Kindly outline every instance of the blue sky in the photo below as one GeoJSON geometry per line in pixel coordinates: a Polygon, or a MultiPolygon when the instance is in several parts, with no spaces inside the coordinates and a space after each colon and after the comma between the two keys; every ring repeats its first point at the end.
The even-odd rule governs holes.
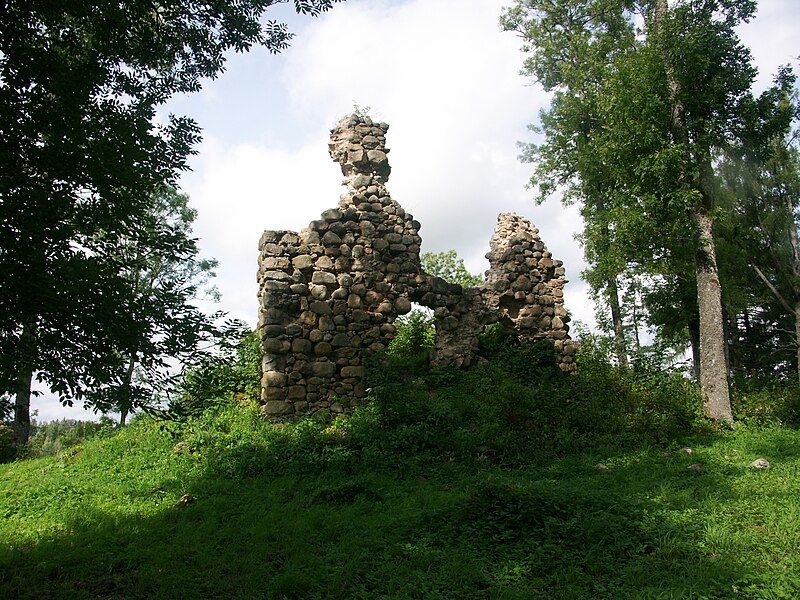
{"type": "MultiPolygon", "coordinates": [[[[578,277],[584,266],[581,250],[573,237],[582,224],[575,208],[564,208],[554,199],[538,207],[525,187],[531,167],[519,163],[517,141],[531,139],[526,127],[549,100],[539,87],[519,75],[523,59],[518,38],[499,29],[498,17],[507,0],[349,0],[317,19],[298,16],[286,4],[269,10],[267,18],[287,22],[296,35],[291,48],[276,57],[259,48],[229,57],[226,71],[197,94],[174,99],[164,110],[194,117],[202,127],[204,138],[181,185],[200,212],[195,230],[204,253],[220,260],[217,283],[223,297],[220,308],[255,325],[256,310],[256,246],[263,229],[300,229],[339,200],[341,175],[327,153],[328,130],[338,118],[351,111],[354,103],[372,108],[372,115],[391,124],[387,138],[393,171],[388,185],[394,197],[422,223],[423,252],[456,249],[474,273],[489,267],[484,257],[499,212],[515,211],[533,220],[554,256],[565,261],[569,280],[564,299],[574,318],[591,325],[594,321],[586,286],[578,277]]],[[[759,67],[758,88],[764,89],[779,64],[794,63],[800,51],[800,0],[761,0],[757,19],[739,31],[759,67]]],[[[46,396],[33,400],[41,419],[91,416],[80,408],[63,409],[54,398],[46,396]]]]}

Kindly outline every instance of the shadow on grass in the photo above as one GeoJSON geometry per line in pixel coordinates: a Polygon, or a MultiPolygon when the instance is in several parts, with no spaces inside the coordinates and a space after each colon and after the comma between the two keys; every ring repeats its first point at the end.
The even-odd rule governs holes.
{"type": "Polygon", "coordinates": [[[778,431],[743,442],[732,434],[700,440],[693,456],[659,449],[606,455],[609,471],[595,470],[596,455],[579,455],[532,468],[505,468],[476,459],[429,455],[403,464],[403,473],[370,468],[357,458],[338,467],[314,468],[306,457],[283,457],[283,475],[269,473],[277,458],[266,445],[233,448],[208,461],[204,474],[189,479],[170,474],[159,485],[134,488],[133,494],[162,504],[156,514],[148,517],[86,509],[76,512],[60,533],[33,545],[0,552],[0,596],[14,598],[618,598],[623,597],[684,598],[771,597],[792,597],[798,580],[781,576],[787,563],[796,564],[797,556],[770,555],[749,530],[760,525],[739,520],[740,508],[791,494],[778,486],[782,467],[796,469],[800,443],[796,432],[778,431]],[[774,478],[748,486],[745,480],[761,476],[747,471],[745,461],[727,462],[725,451],[743,446],[773,456],[774,478]],[[175,506],[175,498],[188,489],[196,500],[182,508],[175,506]],[[699,473],[686,469],[693,461],[705,464],[699,473]]]}

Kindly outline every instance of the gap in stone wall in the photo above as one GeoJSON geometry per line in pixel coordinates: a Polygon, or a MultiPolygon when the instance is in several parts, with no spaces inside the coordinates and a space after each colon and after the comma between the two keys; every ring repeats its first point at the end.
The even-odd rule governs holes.
{"type": "Polygon", "coordinates": [[[432,317],[434,313],[434,310],[419,303],[411,301],[411,309],[410,314],[416,311],[421,312],[427,316],[432,317]]]}
{"type": "MultiPolygon", "coordinates": [[[[434,310],[417,302],[411,302],[411,310],[405,315],[400,316],[395,322],[395,325],[398,329],[395,335],[400,332],[405,324],[407,323],[417,315],[419,315],[429,324],[433,338],[434,347],[436,342],[436,331],[434,323],[434,310]]],[[[417,350],[420,348],[409,348],[412,350],[417,350]]],[[[421,340],[417,340],[416,343],[421,343],[421,340]]],[[[391,349],[394,339],[390,344],[391,349]]]]}

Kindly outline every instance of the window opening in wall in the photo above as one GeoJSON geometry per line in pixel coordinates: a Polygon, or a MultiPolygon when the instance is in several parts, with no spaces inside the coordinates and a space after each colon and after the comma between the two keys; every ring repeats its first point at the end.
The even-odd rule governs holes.
{"type": "Polygon", "coordinates": [[[436,333],[434,325],[433,310],[412,301],[412,310],[407,314],[399,317],[395,320],[396,334],[388,348],[388,353],[393,356],[415,356],[425,353],[429,353],[436,343],[436,333]]]}

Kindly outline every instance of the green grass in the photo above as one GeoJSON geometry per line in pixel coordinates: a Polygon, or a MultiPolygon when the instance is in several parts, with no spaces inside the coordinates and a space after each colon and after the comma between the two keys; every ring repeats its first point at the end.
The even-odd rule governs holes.
{"type": "MultiPolygon", "coordinates": [[[[662,439],[642,425],[640,403],[606,431],[600,422],[587,434],[592,412],[580,424],[559,416],[544,424],[520,421],[516,412],[556,411],[556,401],[580,416],[586,385],[602,396],[617,392],[627,406],[633,396],[625,381],[556,381],[560,398],[544,401],[535,384],[517,385],[489,368],[455,382],[441,373],[381,389],[384,398],[333,424],[268,425],[248,403],[218,407],[184,425],[163,425],[143,417],[119,432],[103,434],[57,455],[0,466],[0,598],[775,598],[800,597],[800,432],[793,429],[740,426],[736,431],[692,433],[696,426],[662,439]],[[767,457],[773,468],[759,471],[747,467],[756,458],[767,457]],[[184,508],[176,505],[184,493],[197,499],[184,508]],[[704,465],[699,473],[688,469],[693,462],[704,465]]],[[[660,423],[661,412],[646,422],[660,423]]]]}

